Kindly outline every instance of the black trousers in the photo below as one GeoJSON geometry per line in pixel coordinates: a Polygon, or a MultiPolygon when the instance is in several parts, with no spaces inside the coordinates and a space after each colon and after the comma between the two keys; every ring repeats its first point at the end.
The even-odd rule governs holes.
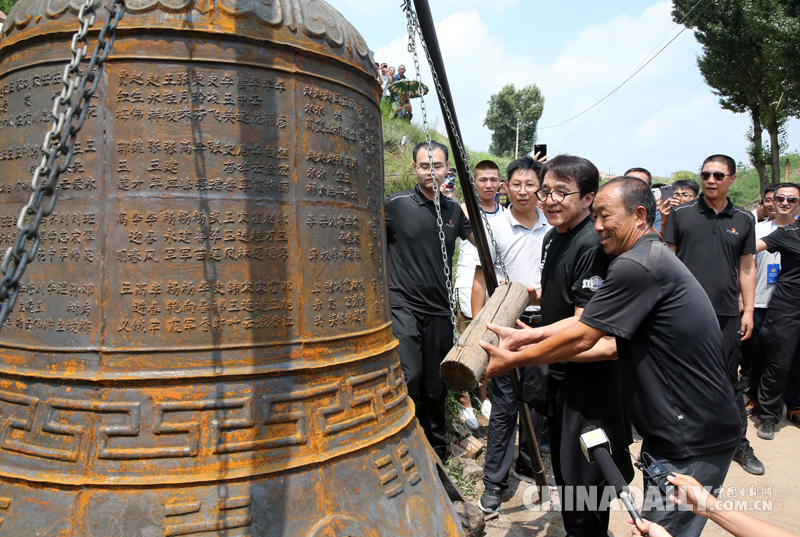
{"type": "Polygon", "coordinates": [[[728,375],[733,387],[735,397],[740,413],[742,431],[740,447],[743,449],[749,447],[749,442],[746,437],[748,422],[745,407],[742,386],[739,380],[739,370],[741,347],[741,337],[739,334],[741,327],[741,316],[723,316],[717,315],[717,317],[723,337],[724,354],[726,361],[728,375]]]}
{"type": "Polygon", "coordinates": [[[609,509],[598,511],[567,509],[567,506],[577,506],[577,492],[573,486],[579,485],[598,486],[603,482],[602,476],[591,479],[587,474],[587,479],[580,483],[569,483],[564,475],[566,468],[562,469],[562,439],[568,443],[565,447],[568,451],[580,450],[575,438],[562,438],[563,432],[564,396],[564,382],[551,378],[548,395],[550,400],[551,412],[548,416],[548,423],[554,479],[559,488],[562,518],[567,537],[607,537],[610,518],[610,513],[609,509]]]}
{"type": "Polygon", "coordinates": [[[754,325],[752,337],[742,342],[742,373],[748,376],[750,381],[750,386],[747,392],[747,396],[753,401],[757,401],[758,395],[758,389],[767,351],[763,343],[761,335],[763,325],[767,312],[767,308],[755,308],[754,313],[754,325]]]}
{"type": "MultiPolygon", "coordinates": [[[[487,443],[483,481],[487,489],[505,489],[509,486],[508,479],[512,463],[517,427],[518,408],[517,401],[521,398],[521,394],[514,393],[509,373],[493,378],[491,394],[492,408],[487,436],[487,443]]],[[[532,470],[532,464],[525,436],[520,429],[519,440],[519,455],[516,465],[517,470],[532,470]]],[[[540,440],[544,417],[531,406],[530,415],[536,437],[540,440]]],[[[523,374],[526,368],[521,368],[523,374]]]]}
{"type": "Polygon", "coordinates": [[[789,372],[788,383],[784,395],[785,403],[788,411],[800,409],[800,359],[795,359],[795,360],[789,372]]]}
{"type": "Polygon", "coordinates": [[[449,316],[430,315],[418,312],[402,307],[391,307],[392,327],[393,334],[399,341],[398,351],[409,396],[415,403],[417,417],[430,444],[443,461],[447,458],[447,448],[445,438],[446,425],[445,418],[445,403],[447,388],[440,375],[440,365],[453,344],[453,326],[449,316]]]}
{"type": "Polygon", "coordinates": [[[758,399],[759,405],[758,416],[762,421],[769,418],[780,420],[783,407],[783,399],[787,384],[790,371],[793,365],[800,357],[800,316],[795,312],[769,307],[763,328],[764,340],[769,349],[760,382],[758,393],[758,399]]]}

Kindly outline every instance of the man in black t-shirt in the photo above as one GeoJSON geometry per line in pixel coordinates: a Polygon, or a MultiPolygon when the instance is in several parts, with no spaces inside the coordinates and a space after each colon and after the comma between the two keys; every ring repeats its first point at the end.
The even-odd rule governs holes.
{"type": "Polygon", "coordinates": [[[439,374],[440,364],[453,344],[453,330],[444,261],[442,255],[434,196],[438,197],[446,245],[447,267],[451,267],[457,237],[474,242],[469,221],[458,203],[438,193],[449,167],[448,150],[441,144],[432,141],[430,154],[425,143],[418,144],[413,150],[414,168],[419,183],[413,188],[387,196],[384,203],[387,238],[387,266],[393,334],[399,341],[398,351],[408,392],[415,404],[417,417],[431,445],[442,460],[446,460],[445,423],[445,401],[447,389],[439,374]],[[438,185],[434,185],[432,170],[435,174],[438,185]]]}
{"type": "MultiPolygon", "coordinates": [[[[800,360],[800,279],[800,223],[796,222],[779,228],[757,241],[757,250],[781,254],[777,283],[770,300],[762,329],[762,337],[769,342],[767,354],[758,389],[757,413],[761,423],[758,430],[758,437],[770,440],[774,437],[774,427],[780,421],[789,372],[794,364],[800,360]]],[[[779,184],[775,191],[774,204],[780,213],[792,213],[800,203],[800,186],[792,183],[779,184]]],[[[796,412],[800,409],[787,408],[787,418],[794,421],[792,411],[796,412]]]]}
{"type": "Polygon", "coordinates": [[[707,294],[714,308],[723,336],[724,350],[728,366],[728,374],[740,408],[741,443],[733,459],[747,472],[757,475],[765,474],[764,466],[754,453],[746,436],[748,424],[739,372],[741,342],[752,335],[756,283],[755,254],[755,220],[752,214],[730,202],[726,194],[736,178],[736,163],[727,155],[712,155],[704,161],[701,173],[701,195],[696,199],[673,208],[664,230],[663,239],[696,278],[707,294]],[[740,315],[738,296],[740,292],[744,310],[740,315]]]}
{"type": "MultiPolygon", "coordinates": [[[[513,330],[530,342],[538,341],[576,323],[586,305],[602,284],[611,258],[604,253],[594,230],[590,210],[599,182],[599,172],[591,162],[579,157],[560,155],[545,163],[540,173],[543,188],[536,193],[549,223],[554,226],[543,239],[541,310],[543,327],[513,330]]],[[[630,458],[623,448],[630,443],[630,424],[623,406],[618,363],[609,361],[594,363],[556,363],[551,365],[548,386],[548,416],[554,477],[561,490],[562,517],[567,535],[606,535],[609,521],[608,506],[595,510],[569,510],[569,506],[577,505],[575,487],[597,487],[605,480],[597,464],[590,464],[582,454],[579,438],[584,429],[592,425],[604,428],[616,449],[613,454],[614,460],[628,482],[634,477],[630,458]]]]}
{"type": "MultiPolygon", "coordinates": [[[[652,226],[656,209],[654,198],[645,184],[633,176],[613,179],[601,188],[594,202],[595,229],[606,253],[618,256],[611,264],[605,281],[586,306],[578,322],[540,343],[515,352],[524,343],[511,330],[489,325],[501,336],[500,348],[481,343],[491,355],[487,376],[497,376],[512,367],[569,360],[571,365],[597,365],[614,358],[614,352],[602,338],[608,334],[614,335],[623,379],[624,395],[635,426],[644,439],[642,449],[659,460],[670,470],[691,475],[705,486],[718,487],[722,485],[741,434],[738,413],[731,384],[727,380],[721,333],[712,305],[695,278],[662,242],[652,226]]],[[[706,520],[689,511],[677,511],[674,504],[661,498],[654,489],[648,489],[642,517],[660,523],[673,535],[698,536],[706,520]]],[[[612,450],[623,451],[624,445],[612,442],[612,450]]]]}

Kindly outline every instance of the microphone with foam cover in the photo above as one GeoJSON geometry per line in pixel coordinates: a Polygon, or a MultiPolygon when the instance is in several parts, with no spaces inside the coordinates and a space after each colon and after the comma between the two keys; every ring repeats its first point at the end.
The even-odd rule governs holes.
{"type": "Polygon", "coordinates": [[[599,428],[585,430],[580,437],[581,447],[588,461],[597,463],[607,482],[614,487],[617,495],[636,523],[642,522],[641,516],[633,502],[625,480],[611,457],[611,448],[609,439],[603,430],[599,428]]]}

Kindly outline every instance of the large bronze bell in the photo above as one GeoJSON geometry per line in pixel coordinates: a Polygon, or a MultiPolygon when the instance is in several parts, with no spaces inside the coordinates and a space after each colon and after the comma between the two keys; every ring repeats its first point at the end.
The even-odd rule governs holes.
{"type": "MultiPolygon", "coordinates": [[[[0,332],[0,536],[132,537],[206,536],[448,536],[462,533],[455,512],[440,484],[430,450],[407,397],[389,321],[384,259],[382,136],[374,64],[364,39],[336,10],[318,0],[130,0],[70,167],[61,177],[55,213],[43,221],[38,259],[28,268],[15,312],[0,332]]],[[[77,29],[77,0],[20,0],[4,24],[0,55],[0,237],[3,250],[13,242],[17,215],[30,194],[30,181],[70,53],[69,38],[77,29]]],[[[95,35],[107,16],[105,8],[98,10],[95,35]]]]}

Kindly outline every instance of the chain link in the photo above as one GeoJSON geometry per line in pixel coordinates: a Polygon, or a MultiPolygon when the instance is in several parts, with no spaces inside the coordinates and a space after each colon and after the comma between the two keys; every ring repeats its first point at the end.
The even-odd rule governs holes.
{"type": "Polygon", "coordinates": [[[34,260],[40,245],[39,227],[42,220],[53,213],[56,200],[56,187],[59,176],[70,166],[76,135],[83,127],[89,110],[89,103],[99,84],[102,65],[110,53],[115,37],[115,30],[124,13],[124,0],[111,0],[108,18],[100,31],[97,44],[84,74],[80,74],[80,62],[86,57],[88,49],[87,35],[96,18],[96,9],[102,0],[88,0],[80,8],[78,15],[80,27],[73,36],[70,48],[73,55],[62,76],[62,90],[55,100],[52,111],[53,123],[45,136],[42,148],[42,160],[35,170],[31,181],[32,193],[28,203],[22,208],[17,223],[18,232],[14,244],[6,250],[0,269],[3,275],[0,284],[0,328],[4,325],[12,311],[19,293],[19,284],[28,264],[34,260]],[[56,161],[61,155],[65,156],[60,163],[56,161]],[[30,250],[26,249],[29,242],[33,243],[30,250]]]}
{"type": "MultiPolygon", "coordinates": [[[[429,50],[420,30],[417,17],[410,0],[406,0],[404,9],[408,18],[409,52],[414,53],[414,57],[418,80],[421,84],[421,79],[416,54],[416,48],[413,36],[418,33],[421,44],[430,68],[435,87],[448,123],[454,136],[454,146],[458,151],[465,165],[473,194],[478,202],[481,218],[495,252],[496,259],[500,265],[506,283],[511,281],[498,245],[491,228],[488,224],[488,218],[481,204],[480,199],[469,164],[468,158],[465,147],[461,140],[452,115],[448,105],[437,73],[432,61],[429,50]]],[[[428,135],[427,120],[424,124],[426,137],[430,139],[428,135]]],[[[425,114],[424,101],[420,106],[425,114]]]]}
{"type": "Polygon", "coordinates": [[[423,128],[426,140],[426,147],[429,159],[429,165],[434,191],[434,202],[437,226],[442,256],[445,281],[450,309],[451,322],[453,331],[453,341],[455,345],[459,345],[459,339],[455,297],[451,276],[451,272],[447,254],[446,241],[440,203],[440,185],[436,175],[431,143],[432,143],[427,116],[427,111],[422,92],[422,81],[415,39],[419,29],[416,15],[410,7],[410,0],[407,0],[405,10],[407,21],[407,27],[409,39],[408,46],[408,51],[412,54],[416,73],[416,80],[420,86],[420,107],[422,114],[423,128]]]}

